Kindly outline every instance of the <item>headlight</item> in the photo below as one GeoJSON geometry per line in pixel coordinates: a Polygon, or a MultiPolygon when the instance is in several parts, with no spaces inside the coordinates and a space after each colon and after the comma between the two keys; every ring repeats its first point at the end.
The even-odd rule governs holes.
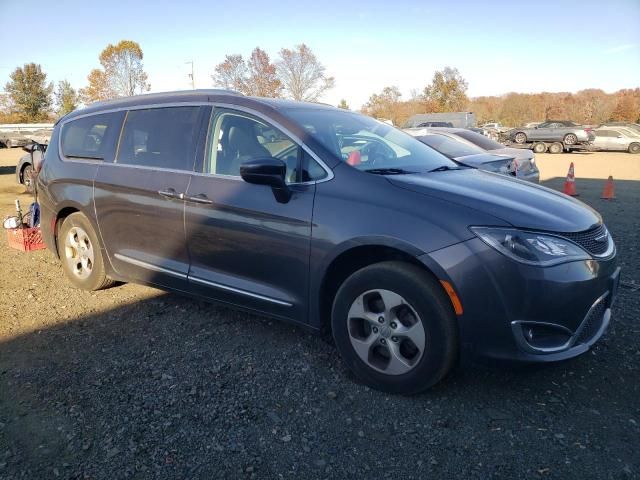
{"type": "Polygon", "coordinates": [[[487,244],[508,257],[521,263],[538,266],[549,266],[571,261],[591,259],[590,255],[580,247],[571,241],[552,235],[515,229],[482,227],[471,227],[472,231],[487,244]]]}

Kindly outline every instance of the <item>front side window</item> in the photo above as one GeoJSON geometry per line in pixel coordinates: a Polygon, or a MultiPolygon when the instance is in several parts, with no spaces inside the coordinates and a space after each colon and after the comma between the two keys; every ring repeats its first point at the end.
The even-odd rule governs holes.
{"type": "Polygon", "coordinates": [[[193,169],[195,154],[195,141],[200,108],[196,106],[187,106],[183,107],[170,107],[136,110],[132,110],[128,112],[119,145],[117,163],[129,165],[190,171],[193,169]]]}
{"type": "Polygon", "coordinates": [[[327,173],[311,158],[304,157],[302,148],[286,135],[261,119],[245,113],[224,109],[215,109],[210,126],[208,151],[205,173],[238,177],[240,173],[240,168],[243,163],[253,160],[272,157],[283,161],[287,167],[285,179],[287,183],[304,182],[319,179],[327,173]]]}
{"type": "Polygon", "coordinates": [[[358,169],[378,174],[393,173],[401,173],[405,171],[423,172],[444,166],[455,168],[456,164],[438,152],[406,133],[370,117],[346,111],[320,108],[292,108],[282,111],[285,115],[305,129],[313,138],[338,159],[358,169]]]}
{"type": "Polygon", "coordinates": [[[112,113],[100,114],[92,115],[67,122],[63,125],[61,135],[61,142],[62,152],[65,157],[72,158],[82,158],[100,160],[105,160],[113,150],[117,139],[123,114],[122,112],[114,112],[112,113]]]}

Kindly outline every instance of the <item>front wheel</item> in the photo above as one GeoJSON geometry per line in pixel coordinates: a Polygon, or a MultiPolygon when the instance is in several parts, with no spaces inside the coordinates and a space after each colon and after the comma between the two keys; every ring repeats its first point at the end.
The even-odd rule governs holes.
{"type": "Polygon", "coordinates": [[[629,145],[628,150],[629,153],[636,154],[640,153],[640,143],[633,143],[629,145]]]}
{"type": "Polygon", "coordinates": [[[343,283],[335,297],[332,312],[332,332],[338,350],[347,366],[358,378],[371,387],[387,392],[408,394],[420,392],[436,384],[451,370],[457,357],[458,337],[456,320],[450,301],[437,281],[428,273],[416,266],[402,262],[382,262],[364,268],[354,273],[343,283]]]}
{"type": "Polygon", "coordinates": [[[515,134],[514,139],[515,143],[519,144],[523,144],[526,143],[527,139],[527,138],[526,134],[522,132],[519,132],[515,134]]]}
{"type": "Polygon", "coordinates": [[[67,217],[60,228],[57,238],[58,253],[61,260],[64,273],[68,280],[77,288],[91,291],[106,288],[116,283],[107,277],[101,250],[96,234],[89,221],[82,213],[76,212],[67,217]]]}
{"type": "Polygon", "coordinates": [[[564,138],[564,143],[567,145],[575,145],[578,141],[577,136],[574,134],[566,134],[564,138]]]}
{"type": "Polygon", "coordinates": [[[10,140],[6,140],[5,145],[6,148],[9,149],[13,147],[12,141],[10,140]]]}
{"type": "Polygon", "coordinates": [[[533,144],[533,148],[532,148],[535,153],[544,153],[547,151],[547,147],[545,143],[541,142],[540,142],[533,144]]]}

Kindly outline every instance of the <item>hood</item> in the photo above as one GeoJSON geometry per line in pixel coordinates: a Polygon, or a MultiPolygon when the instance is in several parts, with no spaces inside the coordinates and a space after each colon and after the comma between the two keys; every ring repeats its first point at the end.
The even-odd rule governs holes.
{"type": "Polygon", "coordinates": [[[578,232],[587,230],[601,223],[602,219],[597,212],[581,202],[553,190],[509,177],[473,169],[466,169],[422,174],[400,175],[388,178],[390,182],[396,186],[480,211],[501,219],[515,227],[556,232],[578,232]]]}

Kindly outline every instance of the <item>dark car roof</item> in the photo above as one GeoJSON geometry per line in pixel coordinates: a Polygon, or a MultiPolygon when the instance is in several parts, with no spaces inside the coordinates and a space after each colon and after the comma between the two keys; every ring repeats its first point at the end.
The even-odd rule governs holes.
{"type": "Polygon", "coordinates": [[[145,94],[92,103],[83,109],[77,110],[62,118],[66,120],[80,115],[118,108],[124,108],[132,106],[172,103],[220,101],[227,101],[231,103],[260,109],[260,106],[266,106],[276,110],[284,110],[305,108],[310,109],[329,109],[334,110],[338,108],[324,104],[272,98],[254,97],[245,96],[235,91],[222,89],[201,89],[197,90],[191,90],[145,94]]]}

